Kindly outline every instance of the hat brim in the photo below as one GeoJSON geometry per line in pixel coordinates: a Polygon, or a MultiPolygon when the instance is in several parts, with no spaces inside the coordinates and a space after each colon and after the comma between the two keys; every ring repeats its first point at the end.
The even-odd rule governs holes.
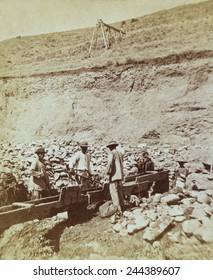
{"type": "Polygon", "coordinates": [[[109,147],[114,146],[116,147],[120,144],[115,143],[113,144],[109,144],[105,147],[109,147]]]}

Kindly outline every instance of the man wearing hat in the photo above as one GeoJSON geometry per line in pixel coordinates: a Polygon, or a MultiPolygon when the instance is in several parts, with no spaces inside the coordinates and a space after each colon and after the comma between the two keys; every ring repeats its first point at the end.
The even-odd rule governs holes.
{"type": "Polygon", "coordinates": [[[45,153],[45,149],[42,147],[38,147],[35,152],[36,154],[36,158],[32,161],[30,169],[30,173],[31,177],[30,176],[29,187],[31,191],[32,189],[32,199],[38,199],[42,197],[46,196],[50,189],[49,178],[47,173],[46,170],[44,158],[45,153]]]}
{"type": "Polygon", "coordinates": [[[110,185],[109,187],[112,200],[113,203],[116,208],[117,206],[118,214],[122,214],[122,208],[124,205],[124,199],[122,189],[122,182],[124,177],[123,166],[123,154],[115,148],[119,145],[114,141],[112,141],[106,146],[109,148],[110,152],[108,157],[108,161],[106,173],[109,175],[109,181],[110,185]]]}
{"type": "Polygon", "coordinates": [[[142,157],[138,159],[138,173],[146,173],[148,171],[154,171],[154,163],[149,156],[148,152],[145,149],[142,153],[142,157]]]}
{"type": "Polygon", "coordinates": [[[90,156],[88,152],[87,153],[88,147],[88,142],[84,141],[80,142],[79,144],[81,150],[77,152],[73,155],[69,161],[69,165],[70,173],[79,175],[77,178],[78,183],[83,185],[84,188],[88,188],[90,187],[89,176],[93,175],[92,174],[90,166],[90,156]]]}

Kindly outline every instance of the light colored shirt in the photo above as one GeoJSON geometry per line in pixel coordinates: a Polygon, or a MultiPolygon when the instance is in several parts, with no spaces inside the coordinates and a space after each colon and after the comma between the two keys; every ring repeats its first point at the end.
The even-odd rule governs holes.
{"type": "Polygon", "coordinates": [[[121,152],[116,149],[113,149],[109,154],[108,158],[107,173],[109,176],[110,183],[118,180],[122,181],[124,177],[123,168],[123,157],[121,152]]]}
{"type": "Polygon", "coordinates": [[[32,161],[32,163],[30,167],[30,174],[31,176],[29,182],[29,189],[32,190],[46,190],[50,187],[49,184],[49,179],[45,166],[43,162],[39,160],[38,156],[36,154],[36,158],[32,161]]]}
{"type": "Polygon", "coordinates": [[[82,151],[78,151],[70,158],[69,163],[69,168],[72,169],[75,167],[77,170],[86,171],[84,170],[88,171],[89,174],[91,174],[90,161],[90,155],[87,153],[84,154],[82,151]]]}

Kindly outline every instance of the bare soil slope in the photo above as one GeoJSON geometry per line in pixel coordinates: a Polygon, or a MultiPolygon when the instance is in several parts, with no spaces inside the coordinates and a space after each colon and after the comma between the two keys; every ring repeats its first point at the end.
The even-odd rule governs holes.
{"type": "Polygon", "coordinates": [[[118,23],[114,25],[126,31],[121,41],[117,44],[111,40],[112,44],[109,50],[104,49],[103,39],[99,33],[97,48],[89,55],[89,47],[93,29],[85,29],[61,33],[11,39],[0,43],[0,86],[2,102],[0,119],[3,126],[1,137],[18,141],[30,139],[61,136],[71,138],[88,137],[89,140],[99,140],[113,138],[138,142],[149,131],[156,130],[161,136],[162,141],[185,143],[190,140],[193,144],[202,141],[209,147],[209,136],[212,126],[211,112],[212,108],[212,96],[211,87],[213,79],[212,71],[213,43],[212,27],[213,21],[213,1],[209,1],[199,4],[186,6],[127,21],[122,26],[118,23]]]}

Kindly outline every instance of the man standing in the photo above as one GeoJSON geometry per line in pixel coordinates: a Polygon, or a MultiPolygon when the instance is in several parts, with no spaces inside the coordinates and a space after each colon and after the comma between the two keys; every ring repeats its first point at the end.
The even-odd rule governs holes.
{"type": "Polygon", "coordinates": [[[123,168],[123,154],[115,148],[119,145],[114,141],[112,141],[106,146],[109,148],[110,152],[108,158],[108,163],[106,172],[109,176],[109,181],[110,185],[109,187],[112,200],[112,201],[114,205],[117,209],[118,210],[118,214],[121,215],[122,213],[122,209],[124,205],[124,199],[122,189],[122,182],[124,177],[123,168]]]}
{"type": "Polygon", "coordinates": [[[88,143],[85,141],[83,141],[79,143],[81,150],[77,152],[73,155],[69,161],[69,165],[70,173],[73,175],[80,175],[78,176],[77,177],[77,181],[78,183],[83,185],[83,188],[88,188],[90,187],[89,176],[93,175],[92,174],[90,166],[90,156],[87,151],[88,149],[88,143]]]}
{"type": "Polygon", "coordinates": [[[49,179],[48,175],[46,171],[45,162],[44,160],[45,150],[43,147],[40,147],[36,149],[35,154],[36,152],[36,157],[32,163],[30,168],[30,172],[31,178],[30,176],[29,187],[31,191],[32,189],[32,199],[38,199],[47,196],[49,192],[50,188],[49,179]]]}
{"type": "Polygon", "coordinates": [[[138,163],[138,173],[144,174],[145,173],[148,171],[154,171],[154,164],[150,157],[149,156],[148,152],[147,151],[143,151],[142,156],[142,158],[139,158],[138,163]]]}

